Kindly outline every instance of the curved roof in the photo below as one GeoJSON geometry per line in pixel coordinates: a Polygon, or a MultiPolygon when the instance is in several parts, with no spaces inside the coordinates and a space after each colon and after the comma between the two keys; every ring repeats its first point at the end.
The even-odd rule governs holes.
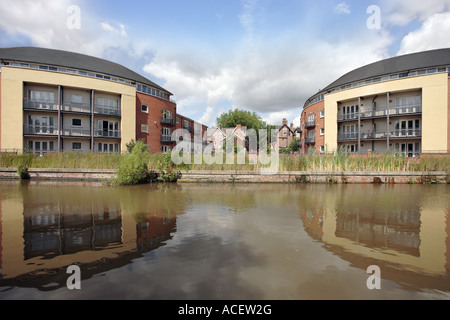
{"type": "Polygon", "coordinates": [[[391,58],[372,63],[349,72],[339,78],[310,98],[309,100],[316,95],[325,93],[330,90],[336,88],[352,83],[361,81],[366,79],[385,76],[386,75],[427,68],[450,65],[450,48],[443,49],[440,49],[409,54],[404,55],[391,58]]]}
{"type": "Polygon", "coordinates": [[[139,74],[119,64],[110,61],[83,54],[59,50],[34,47],[12,47],[10,48],[0,48],[0,58],[6,61],[10,61],[32,63],[43,64],[60,67],[80,69],[81,70],[95,72],[122,78],[147,85],[161,90],[167,93],[171,94],[170,92],[139,74]]]}

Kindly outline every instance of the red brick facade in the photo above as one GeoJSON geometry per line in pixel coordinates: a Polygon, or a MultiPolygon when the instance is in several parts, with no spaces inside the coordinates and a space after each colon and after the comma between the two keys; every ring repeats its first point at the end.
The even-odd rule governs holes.
{"type": "Polygon", "coordinates": [[[142,93],[138,92],[136,94],[136,140],[143,140],[149,147],[151,152],[159,152],[163,151],[163,146],[173,147],[176,142],[167,141],[163,139],[163,132],[165,136],[175,130],[176,104],[170,101],[142,93]],[[163,117],[165,114],[165,121],[163,121],[163,117]]]}
{"type": "Polygon", "coordinates": [[[324,117],[320,115],[324,108],[324,101],[321,101],[309,106],[302,111],[300,119],[301,124],[302,136],[302,145],[301,150],[307,152],[309,148],[314,148],[315,152],[320,152],[321,148],[325,149],[324,142],[324,123],[324,117]],[[314,116],[314,122],[310,121],[314,116]],[[315,131],[313,135],[309,132],[315,131]],[[311,139],[312,136],[315,139],[311,139]]]}

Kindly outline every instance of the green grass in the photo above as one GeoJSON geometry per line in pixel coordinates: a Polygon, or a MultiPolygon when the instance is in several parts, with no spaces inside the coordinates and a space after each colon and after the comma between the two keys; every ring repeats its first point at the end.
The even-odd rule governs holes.
{"type": "MultiPolygon", "coordinates": [[[[353,171],[397,172],[433,172],[437,171],[450,172],[450,156],[445,155],[441,156],[425,155],[419,158],[407,158],[389,153],[367,156],[350,155],[343,153],[337,153],[333,155],[319,155],[311,153],[296,155],[280,155],[279,171],[315,171],[330,172],[353,171]]],[[[108,169],[117,170],[126,155],[66,152],[62,153],[46,154],[42,156],[30,154],[15,155],[11,154],[0,154],[0,167],[7,168],[16,168],[23,164],[29,168],[59,168],[82,169],[108,169]]],[[[243,171],[256,171],[266,166],[259,164],[253,165],[248,163],[248,155],[245,164],[227,164],[225,158],[222,164],[208,164],[203,160],[201,164],[184,164],[173,166],[177,170],[220,170],[243,171]]],[[[148,170],[159,170],[159,164],[164,161],[164,155],[160,153],[148,154],[148,170]]]]}

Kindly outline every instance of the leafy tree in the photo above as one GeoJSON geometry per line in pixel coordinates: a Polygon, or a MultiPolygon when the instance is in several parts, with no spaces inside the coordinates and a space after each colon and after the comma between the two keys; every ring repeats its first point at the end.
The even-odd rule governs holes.
{"type": "Polygon", "coordinates": [[[225,113],[221,114],[216,120],[217,127],[228,128],[234,128],[239,124],[243,126],[247,127],[247,129],[253,129],[256,131],[258,138],[258,145],[259,143],[259,129],[268,129],[267,134],[269,143],[271,140],[271,129],[275,129],[275,126],[268,124],[262,120],[261,116],[254,112],[243,110],[235,109],[225,113]]]}

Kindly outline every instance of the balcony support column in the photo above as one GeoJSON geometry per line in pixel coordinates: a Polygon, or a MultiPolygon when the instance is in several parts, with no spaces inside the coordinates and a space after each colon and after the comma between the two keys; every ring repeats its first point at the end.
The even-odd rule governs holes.
{"type": "Polygon", "coordinates": [[[90,98],[91,116],[91,128],[90,132],[91,136],[91,152],[95,152],[94,147],[95,149],[94,137],[95,133],[94,128],[95,121],[94,116],[95,112],[95,90],[93,89],[92,88],[90,98]]]}
{"type": "Polygon", "coordinates": [[[58,112],[57,123],[57,149],[59,153],[62,150],[61,145],[61,123],[62,121],[61,116],[61,112],[63,97],[63,89],[61,85],[59,85],[58,88],[58,95],[57,108],[58,112]]]}
{"type": "Polygon", "coordinates": [[[361,153],[361,97],[358,97],[358,129],[357,127],[358,133],[358,153],[361,153]]]}
{"type": "Polygon", "coordinates": [[[390,148],[390,94],[391,93],[387,92],[387,127],[387,143],[386,148],[389,152],[390,148]]]}

